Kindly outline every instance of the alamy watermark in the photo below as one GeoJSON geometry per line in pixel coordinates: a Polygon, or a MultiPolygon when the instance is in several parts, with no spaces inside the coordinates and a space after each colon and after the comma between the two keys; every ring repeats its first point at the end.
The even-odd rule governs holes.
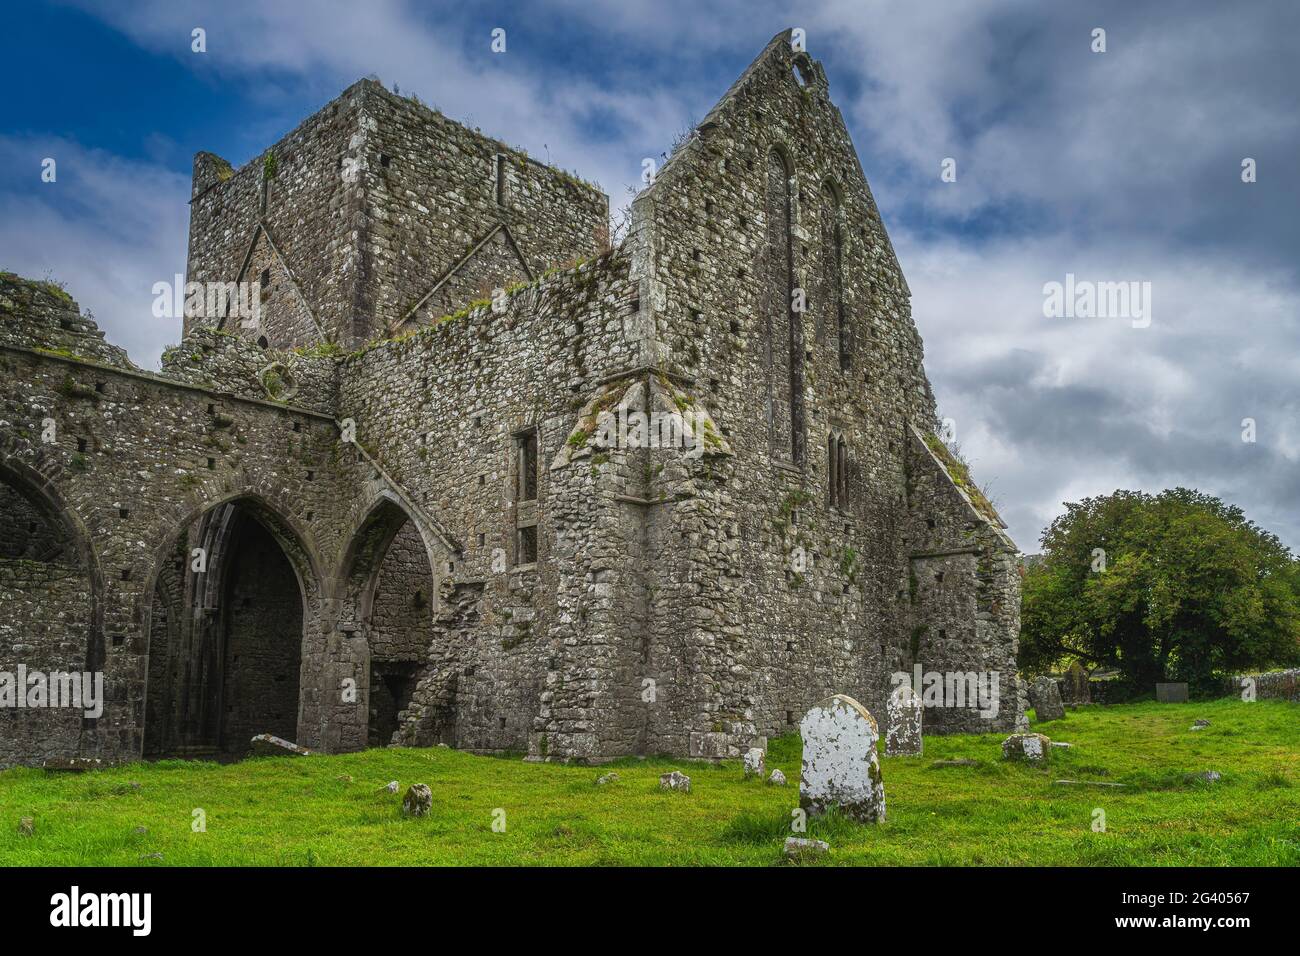
{"type": "Polygon", "coordinates": [[[1049,281],[1043,285],[1043,315],[1050,318],[1118,318],[1131,320],[1133,328],[1148,328],[1152,319],[1152,285],[1150,281],[1109,281],[1103,282],[1077,279],[1073,273],[1066,273],[1065,282],[1049,281]]]}
{"type": "Polygon", "coordinates": [[[895,692],[902,687],[909,687],[925,708],[963,708],[976,710],[982,718],[995,718],[999,711],[1000,687],[1000,673],[996,671],[986,672],[982,671],[954,672],[923,671],[922,665],[917,663],[911,674],[899,671],[891,675],[891,684],[895,692]]]}
{"type": "Polygon", "coordinates": [[[619,407],[613,415],[609,416],[597,430],[593,443],[600,448],[636,449],[647,448],[661,448],[682,449],[687,458],[698,459],[704,454],[705,437],[697,432],[701,430],[697,418],[689,418],[678,412],[629,410],[619,407]]]}
{"type": "Polygon", "coordinates": [[[154,283],[151,292],[154,297],[152,313],[155,318],[204,318],[219,319],[229,317],[239,318],[242,328],[255,329],[259,326],[261,298],[260,282],[235,282],[231,281],[185,282],[182,275],[176,274],[173,282],[162,281],[154,283]]]}
{"type": "Polygon", "coordinates": [[[0,671],[0,708],[20,709],[68,708],[82,710],[86,718],[98,718],[103,714],[103,672],[29,671],[26,666],[20,664],[16,672],[0,671]]]}

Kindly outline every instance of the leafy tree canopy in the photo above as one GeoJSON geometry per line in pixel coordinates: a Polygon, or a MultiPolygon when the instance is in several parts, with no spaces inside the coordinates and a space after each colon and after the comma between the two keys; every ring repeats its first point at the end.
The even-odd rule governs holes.
{"type": "Polygon", "coordinates": [[[1238,508],[1194,490],[1177,488],[1154,495],[1124,491],[1069,504],[1042,536],[1043,559],[1028,568],[1024,580],[1020,666],[1037,671],[1073,658],[1088,666],[1116,667],[1137,690],[1149,692],[1158,680],[1184,680],[1202,690],[1211,687],[1218,675],[1300,661],[1300,564],[1275,536],[1255,526],[1238,508]]]}

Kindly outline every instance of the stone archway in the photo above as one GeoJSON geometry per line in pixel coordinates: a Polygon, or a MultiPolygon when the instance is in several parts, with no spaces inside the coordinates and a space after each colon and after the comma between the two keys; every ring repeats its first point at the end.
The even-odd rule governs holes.
{"type": "Polygon", "coordinates": [[[38,469],[7,453],[10,441],[0,451],[0,620],[0,724],[0,766],[32,762],[37,754],[42,758],[78,755],[93,741],[98,715],[104,705],[102,673],[104,658],[102,584],[98,563],[84,525],[63,501],[49,472],[57,470],[48,462],[38,469]]]}
{"type": "Polygon", "coordinates": [[[264,732],[294,740],[300,736],[305,664],[309,657],[308,625],[318,598],[312,552],[289,522],[257,495],[230,496],[187,518],[161,554],[148,588],[144,755],[231,757],[246,753],[251,736],[264,732]]]}
{"type": "Polygon", "coordinates": [[[417,682],[426,664],[431,643],[440,582],[447,558],[440,547],[430,545],[416,521],[392,492],[384,492],[376,499],[360,521],[348,542],[335,592],[339,599],[339,631],[357,647],[359,676],[365,677],[366,746],[387,746],[399,728],[399,715],[408,708],[417,682]]]}

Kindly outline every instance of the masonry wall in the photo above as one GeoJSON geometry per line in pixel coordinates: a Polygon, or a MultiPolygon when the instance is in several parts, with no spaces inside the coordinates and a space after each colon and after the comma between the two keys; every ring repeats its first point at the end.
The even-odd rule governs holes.
{"type": "MultiPolygon", "coordinates": [[[[419,324],[456,311],[499,288],[530,280],[549,268],[603,251],[608,244],[607,199],[598,189],[527,157],[523,152],[452,121],[416,101],[393,94],[372,80],[361,80],[239,171],[212,153],[199,153],[195,160],[187,278],[192,282],[260,281],[258,328],[248,328],[233,318],[222,327],[254,340],[264,335],[272,346],[292,348],[329,340],[352,348],[397,332],[406,318],[419,324]]],[[[186,329],[221,321],[208,316],[186,322],[186,329]]]]}
{"type": "Polygon", "coordinates": [[[588,644],[603,642],[568,608],[598,588],[601,549],[584,545],[590,505],[547,467],[579,426],[581,408],[606,378],[639,365],[643,345],[635,333],[636,288],[628,259],[614,253],[511,294],[500,309],[481,307],[398,340],[377,345],[344,362],[339,413],[356,421],[358,440],[420,509],[434,518],[457,545],[435,612],[439,617],[403,740],[425,744],[447,739],[472,750],[523,750],[547,734],[545,710],[556,695],[578,701],[561,734],[587,733],[579,747],[593,748],[600,727],[594,711],[599,668],[587,653],[588,644]],[[536,499],[518,502],[519,466],[517,435],[537,435],[536,499]],[[536,561],[525,561],[519,543],[520,528],[536,528],[536,561]],[[573,528],[555,518],[564,507],[574,509],[573,528]]]}
{"type": "MultiPolygon", "coordinates": [[[[669,542],[691,537],[703,554],[672,547],[659,568],[673,583],[662,592],[688,596],[687,606],[665,604],[655,620],[668,642],[694,659],[687,712],[676,715],[693,733],[688,752],[700,756],[739,752],[751,738],[789,731],[812,703],[831,693],[848,692],[881,716],[890,673],[910,669],[914,621],[931,615],[913,607],[908,585],[912,553],[925,547],[911,532],[907,483],[911,422],[929,432],[935,428],[934,401],[922,367],[922,346],[910,314],[910,297],[839,113],[829,101],[821,65],[791,53],[786,37],[777,37],[700,125],[695,136],[678,150],[634,205],[633,238],[654,267],[646,286],[670,368],[681,375],[689,393],[708,406],[736,456],[726,481],[666,518],[669,542]],[[829,501],[829,437],[843,436],[848,452],[845,500],[829,501]],[[793,289],[802,290],[806,311],[790,308],[793,289]]],[[[975,635],[974,578],[990,573],[986,567],[963,566],[948,577],[973,593],[947,595],[933,610],[962,621],[952,632],[945,661],[978,670],[995,658],[1005,678],[1014,672],[1014,626],[1004,617],[975,635]]]]}
{"type": "MultiPolygon", "coordinates": [[[[76,553],[92,564],[84,571],[91,597],[83,615],[72,595],[36,603],[31,614],[68,614],[67,636],[83,669],[104,670],[107,702],[103,716],[94,722],[67,721],[57,736],[25,751],[24,760],[68,752],[118,757],[142,752],[144,704],[155,581],[174,556],[175,539],[201,514],[218,503],[235,499],[251,502],[274,527],[304,580],[308,633],[303,658],[304,719],[297,735],[306,741],[320,739],[323,663],[329,651],[319,618],[322,594],[344,542],[344,504],[356,493],[355,476],[335,464],[339,457],[338,430],[331,418],[303,408],[219,392],[97,362],[104,353],[79,354],[79,342],[100,340],[93,334],[44,351],[0,342],[0,479],[45,503],[51,515],[72,530],[76,553]]],[[[49,342],[69,324],[87,323],[69,298],[42,286],[13,279],[0,282],[0,330],[33,323],[44,327],[34,340],[49,342]]],[[[13,614],[8,596],[4,617],[24,632],[46,626],[34,617],[13,614]]],[[[31,643],[18,634],[4,646],[31,643]]],[[[207,357],[220,365],[215,350],[207,357]]]]}

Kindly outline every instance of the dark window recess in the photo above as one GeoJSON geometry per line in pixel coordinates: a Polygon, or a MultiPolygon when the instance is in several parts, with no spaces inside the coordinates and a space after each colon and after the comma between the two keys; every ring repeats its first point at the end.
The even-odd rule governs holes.
{"type": "Polygon", "coordinates": [[[292,425],[292,431],[297,433],[301,431],[301,423],[295,421],[292,425]]]}
{"type": "Polygon", "coordinates": [[[537,559],[537,530],[536,526],[517,529],[517,548],[516,563],[521,565],[535,563],[537,559]]]}
{"type": "Polygon", "coordinates": [[[127,581],[131,580],[132,573],[130,569],[121,569],[121,581],[127,581]]]}
{"type": "Polygon", "coordinates": [[[269,348],[269,339],[265,336],[259,336],[257,343],[260,348],[265,349],[269,348]]]}
{"type": "Polygon", "coordinates": [[[380,154],[380,161],[381,167],[386,169],[390,167],[391,163],[391,156],[387,154],[380,154]]]}
{"type": "Polygon", "coordinates": [[[210,471],[215,469],[215,459],[211,458],[207,458],[207,467],[210,471]]]}
{"type": "Polygon", "coordinates": [[[77,438],[77,447],[79,452],[86,452],[88,445],[87,440],[83,438],[77,438]]]}
{"type": "Polygon", "coordinates": [[[848,506],[848,471],[847,446],[844,438],[833,433],[828,436],[828,498],[830,506],[844,508],[848,506]]]}
{"type": "Polygon", "coordinates": [[[506,158],[504,154],[497,153],[494,158],[494,180],[495,200],[498,205],[506,205],[506,158]]]}
{"type": "Polygon", "coordinates": [[[630,307],[631,312],[635,313],[640,311],[640,302],[639,298],[635,298],[631,300],[630,307]]]}
{"type": "Polygon", "coordinates": [[[517,469],[516,501],[531,501],[537,498],[537,476],[538,456],[537,435],[534,430],[515,436],[517,469]]]}
{"type": "Polygon", "coordinates": [[[310,482],[310,481],[314,481],[314,471],[309,470],[306,474],[306,480],[310,482]]]}
{"type": "Polygon", "coordinates": [[[260,297],[264,300],[269,294],[271,279],[271,275],[269,267],[261,272],[259,279],[260,297]]]}
{"type": "Polygon", "coordinates": [[[740,321],[736,319],[732,319],[730,322],[730,329],[733,334],[739,335],[741,332],[741,325],[740,321]]]}
{"type": "Polygon", "coordinates": [[[119,647],[123,646],[124,640],[124,635],[118,634],[112,635],[112,647],[119,647]]]}
{"type": "Polygon", "coordinates": [[[128,509],[124,508],[119,509],[119,514],[120,518],[125,519],[129,518],[130,513],[128,509]]]}

